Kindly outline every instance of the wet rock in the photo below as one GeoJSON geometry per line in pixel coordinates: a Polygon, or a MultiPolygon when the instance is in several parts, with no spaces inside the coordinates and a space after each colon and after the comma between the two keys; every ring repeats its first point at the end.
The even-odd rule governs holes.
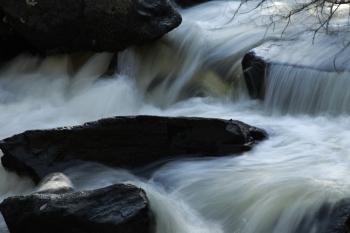
{"type": "Polygon", "coordinates": [[[323,215],[328,217],[328,219],[324,221],[322,221],[327,223],[325,227],[319,232],[324,233],[349,233],[350,231],[350,199],[346,199],[339,202],[334,206],[330,207],[328,211],[323,215]]]}
{"type": "Polygon", "coordinates": [[[290,41],[273,41],[267,42],[249,51],[244,57],[242,61],[242,66],[246,83],[250,96],[257,99],[264,99],[266,83],[267,83],[266,76],[268,75],[271,66],[279,67],[280,69],[294,67],[299,69],[317,71],[321,71],[325,73],[335,72],[338,73],[350,71],[350,64],[347,55],[350,51],[349,47],[338,46],[339,43],[328,44],[330,42],[324,43],[324,41],[330,41],[335,40],[334,36],[328,36],[317,42],[313,43],[312,37],[290,41]],[[328,46],[324,47],[326,43],[328,46]]]}
{"type": "Polygon", "coordinates": [[[181,17],[167,0],[101,0],[97,1],[89,0],[62,0],[58,1],[52,0],[0,0],[0,8],[2,11],[2,26],[13,35],[24,41],[37,51],[42,53],[65,52],[94,51],[109,51],[113,52],[122,50],[129,46],[142,43],[156,39],[178,26],[181,22],[181,17]]]}
{"type": "Polygon", "coordinates": [[[12,58],[17,55],[21,52],[26,50],[30,51],[32,49],[28,43],[23,39],[16,35],[11,28],[7,23],[7,19],[1,9],[0,10],[0,52],[1,50],[0,58],[0,62],[4,62],[12,58]]]}
{"type": "Polygon", "coordinates": [[[319,209],[312,213],[307,214],[302,220],[300,224],[295,232],[298,233],[308,233],[312,232],[323,233],[350,233],[350,199],[343,199],[338,202],[334,203],[324,203],[319,209]]]}
{"type": "Polygon", "coordinates": [[[4,154],[1,160],[4,167],[20,174],[29,175],[35,182],[39,182],[44,176],[54,172],[60,172],[69,167],[77,165],[81,161],[92,161],[111,166],[126,168],[138,168],[160,160],[177,157],[212,156],[219,156],[243,152],[251,149],[254,144],[267,136],[265,131],[238,121],[201,118],[142,116],[134,117],[118,117],[101,120],[70,128],[62,128],[47,130],[32,130],[6,139],[0,142],[0,148],[4,154]]]}
{"type": "Polygon", "coordinates": [[[11,233],[35,232],[36,233],[117,233],[149,233],[151,228],[151,216],[149,212],[148,201],[143,190],[131,185],[118,184],[92,191],[77,192],[61,194],[37,193],[26,196],[19,196],[7,198],[0,205],[0,209],[11,233]]]}
{"type": "Polygon", "coordinates": [[[188,7],[192,6],[206,2],[211,1],[209,0],[174,0],[175,3],[180,6],[184,7],[188,7]]]}
{"type": "Polygon", "coordinates": [[[246,85],[250,96],[255,99],[262,99],[264,98],[265,88],[265,78],[267,66],[267,62],[253,51],[251,51],[245,55],[242,61],[242,66],[246,85]]]}

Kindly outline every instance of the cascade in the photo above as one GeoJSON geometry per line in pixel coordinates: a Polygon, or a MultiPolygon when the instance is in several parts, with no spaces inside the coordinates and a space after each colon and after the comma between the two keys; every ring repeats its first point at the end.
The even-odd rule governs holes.
{"type": "MultiPolygon", "coordinates": [[[[322,229],[322,222],[316,220],[311,222],[305,230],[302,226],[309,216],[316,215],[325,202],[331,206],[339,200],[350,197],[350,131],[350,110],[349,71],[327,71],[305,67],[285,65],[286,62],[269,65],[265,101],[253,100],[248,97],[240,65],[241,59],[246,52],[268,41],[301,38],[315,19],[310,12],[298,15],[285,30],[285,22],[278,22],[272,27],[270,22],[272,14],[289,8],[292,1],[275,2],[271,7],[252,9],[254,2],[243,7],[241,12],[232,18],[239,5],[239,1],[212,1],[192,8],[181,10],[184,20],[183,25],[153,44],[134,47],[118,54],[115,65],[116,73],[109,77],[105,77],[105,71],[113,60],[109,53],[81,55],[77,57],[65,55],[49,57],[45,59],[22,55],[0,69],[0,138],[2,139],[29,129],[39,129],[75,125],[105,117],[143,114],[147,115],[215,117],[227,119],[238,119],[265,129],[269,132],[270,138],[242,156],[193,159],[171,161],[148,172],[146,176],[138,176],[126,170],[110,168],[94,164],[88,164],[65,171],[77,189],[82,190],[99,188],[119,182],[131,183],[144,188],[150,199],[151,208],[156,216],[156,233],[319,233],[322,229]],[[285,37],[281,38],[282,31],[285,37]]],[[[29,180],[9,172],[0,167],[0,198],[31,192],[35,186],[29,180]]],[[[301,54],[282,54],[284,61],[290,62],[301,54]]],[[[328,46],[326,41],[321,45],[308,43],[315,50],[328,46]]],[[[0,219],[0,233],[6,227],[0,219]]],[[[315,65],[313,60],[307,66],[315,65]]],[[[344,59],[349,60],[346,53],[344,59]]]]}

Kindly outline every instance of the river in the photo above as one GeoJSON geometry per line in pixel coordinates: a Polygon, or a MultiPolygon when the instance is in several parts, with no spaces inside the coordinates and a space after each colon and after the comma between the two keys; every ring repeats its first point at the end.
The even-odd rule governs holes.
{"type": "MultiPolygon", "coordinates": [[[[326,202],[332,203],[350,196],[350,116],[350,107],[346,105],[350,96],[347,86],[350,82],[349,72],[326,72],[278,65],[270,67],[265,101],[252,100],[248,97],[240,66],[241,57],[249,50],[266,41],[303,38],[301,51],[321,51],[327,48],[337,55],[338,44],[324,36],[315,42],[307,28],[314,23],[312,15],[300,14],[286,30],[284,22],[277,22],[271,30],[271,16],[289,6],[286,2],[277,3],[270,7],[249,10],[253,5],[244,6],[241,13],[233,16],[240,2],[215,1],[183,10],[184,22],[180,27],[159,41],[152,44],[126,50],[118,55],[117,73],[112,77],[100,78],[112,58],[112,54],[94,54],[87,56],[57,56],[43,59],[22,55],[4,67],[0,72],[0,139],[26,130],[75,125],[106,117],[137,114],[175,116],[198,116],[240,120],[267,130],[269,138],[241,156],[232,156],[170,161],[145,177],[136,176],[125,170],[114,169],[95,164],[88,164],[66,171],[76,188],[81,190],[102,187],[119,182],[132,183],[145,189],[149,197],[152,210],[156,217],[156,233],[298,233],[298,226],[306,215],[314,213],[326,202]]],[[[0,197],[4,198],[11,195],[31,192],[34,187],[30,180],[8,172],[0,168],[0,197]]],[[[306,233],[319,232],[320,223],[314,222],[306,233]]],[[[282,59],[292,60],[299,54],[285,54],[282,59]]],[[[0,232],[6,232],[4,223],[1,223],[0,232]]],[[[307,63],[322,62],[315,58],[307,63]]],[[[342,22],[341,14],[337,23],[342,22]]]]}

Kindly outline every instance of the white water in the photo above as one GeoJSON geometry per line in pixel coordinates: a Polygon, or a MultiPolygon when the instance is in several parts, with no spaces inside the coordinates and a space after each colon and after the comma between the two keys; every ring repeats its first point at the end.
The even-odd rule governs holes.
{"type": "MultiPolygon", "coordinates": [[[[98,54],[87,59],[79,69],[72,65],[77,59],[64,56],[41,60],[29,57],[21,57],[4,68],[0,74],[0,137],[4,138],[28,129],[46,128],[79,124],[84,122],[117,115],[151,114],[156,115],[216,117],[228,119],[238,119],[267,130],[271,137],[240,157],[206,158],[171,162],[158,169],[147,179],[134,176],[126,171],[108,168],[94,164],[88,164],[65,172],[78,189],[91,189],[119,182],[133,183],[145,189],[149,197],[157,222],[156,233],[296,233],[296,228],[305,214],[314,212],[326,201],[334,202],[350,195],[350,148],[349,118],[346,103],[349,95],[345,86],[347,74],[327,73],[298,69],[271,67],[270,86],[265,104],[248,99],[239,69],[240,58],[248,50],[268,39],[279,39],[284,24],[277,24],[274,32],[263,25],[273,11],[289,5],[279,4],[275,7],[239,15],[233,22],[230,18],[239,3],[214,2],[184,11],[184,24],[161,41],[152,45],[131,49],[118,55],[118,75],[108,79],[99,79],[111,59],[111,54],[98,54]]],[[[0,194],[2,198],[13,194],[30,192],[33,187],[30,181],[0,169],[0,194]]],[[[305,28],[293,25],[285,32],[288,37],[298,37],[305,28]]],[[[313,23],[311,16],[301,15],[296,21],[313,23]]],[[[310,232],[317,232],[318,224],[310,226],[310,232]]],[[[326,43],[316,45],[324,48],[331,46],[326,43]]]]}
{"type": "Polygon", "coordinates": [[[349,88],[350,84],[350,72],[339,72],[341,73],[319,71],[306,68],[298,68],[290,66],[289,67],[282,65],[273,65],[269,67],[269,77],[267,83],[267,94],[265,97],[265,105],[267,110],[274,113],[309,114],[320,114],[335,115],[344,114],[348,115],[350,112],[350,104],[349,106],[350,96],[349,88]]]}

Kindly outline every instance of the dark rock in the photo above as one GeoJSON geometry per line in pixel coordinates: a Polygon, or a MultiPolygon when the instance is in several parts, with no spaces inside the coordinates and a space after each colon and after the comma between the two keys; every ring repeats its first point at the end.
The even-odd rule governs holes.
{"type": "Polygon", "coordinates": [[[11,32],[15,36],[25,41],[32,47],[41,53],[64,52],[95,51],[109,51],[113,52],[125,49],[127,46],[138,44],[156,39],[178,26],[181,22],[181,17],[167,0],[101,0],[97,1],[89,0],[62,0],[58,1],[52,0],[0,0],[0,9],[2,9],[2,24],[6,26],[11,32]]]}
{"type": "Polygon", "coordinates": [[[0,52],[1,50],[0,58],[0,62],[4,62],[12,58],[17,55],[23,51],[31,51],[32,49],[30,45],[23,39],[16,35],[6,22],[6,18],[3,12],[0,8],[0,52]]]}
{"type": "MultiPolygon", "coordinates": [[[[323,41],[313,44],[311,37],[303,40],[283,41],[273,41],[267,42],[249,51],[244,57],[242,61],[242,66],[246,83],[251,98],[264,99],[266,83],[266,75],[268,75],[271,66],[277,66],[281,68],[296,68],[315,71],[321,71],[326,73],[333,72],[339,73],[340,72],[350,72],[350,65],[348,55],[350,51],[350,47],[336,47],[337,43],[330,44],[325,48],[323,41]],[[326,57],[324,51],[320,52],[320,48],[324,48],[328,52],[326,57]]],[[[334,36],[330,36],[329,41],[335,40],[334,36]]]]}
{"type": "Polygon", "coordinates": [[[200,4],[206,2],[211,1],[209,0],[174,0],[174,2],[178,5],[182,7],[188,7],[200,4]]]}
{"type": "Polygon", "coordinates": [[[300,224],[295,232],[298,233],[308,233],[312,232],[323,233],[350,233],[350,199],[344,199],[340,201],[335,203],[327,203],[323,204],[320,208],[313,213],[306,215],[302,220],[300,224]]]}
{"type": "Polygon", "coordinates": [[[47,130],[38,130],[28,131],[4,140],[0,142],[0,148],[4,154],[1,160],[4,167],[20,174],[30,175],[36,183],[50,173],[62,171],[69,166],[73,166],[75,161],[90,161],[99,162],[106,165],[127,168],[138,168],[162,159],[166,159],[170,157],[217,156],[242,152],[251,149],[254,143],[265,138],[266,134],[263,130],[253,127],[238,121],[214,119],[181,117],[177,118],[150,116],[138,116],[136,117],[118,117],[101,120],[70,128],[63,128],[47,130]]]}
{"type": "Polygon", "coordinates": [[[148,201],[143,190],[130,185],[119,184],[96,190],[61,194],[36,193],[28,196],[20,196],[7,198],[0,205],[0,209],[11,233],[105,233],[147,233],[151,232],[152,218],[149,211],[148,201]]]}
{"type": "Polygon", "coordinates": [[[319,221],[326,223],[326,227],[321,227],[321,229],[325,229],[320,231],[320,233],[350,233],[350,199],[345,199],[332,206],[333,207],[328,207],[328,212],[322,216],[324,216],[329,217],[323,221],[320,219],[319,221]]]}
{"type": "Polygon", "coordinates": [[[242,61],[242,66],[245,80],[249,94],[252,98],[257,99],[262,99],[264,98],[265,88],[265,79],[267,64],[261,57],[257,56],[255,52],[251,51],[245,55],[242,61]]]}

